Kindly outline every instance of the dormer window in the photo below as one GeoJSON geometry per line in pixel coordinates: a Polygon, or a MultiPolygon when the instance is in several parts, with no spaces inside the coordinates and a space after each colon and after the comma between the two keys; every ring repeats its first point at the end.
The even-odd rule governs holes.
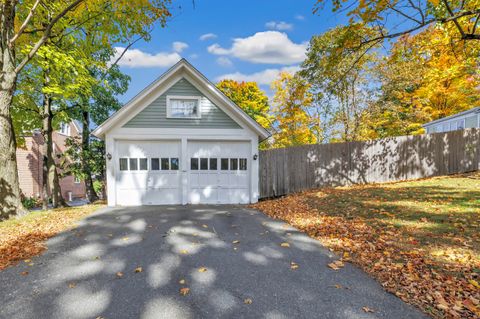
{"type": "Polygon", "coordinates": [[[59,132],[64,135],[69,136],[70,136],[70,125],[65,123],[61,123],[60,125],[60,129],[59,132]]]}
{"type": "Polygon", "coordinates": [[[201,113],[200,109],[201,101],[201,97],[197,96],[167,96],[167,118],[192,118],[196,119],[201,118],[201,113]]]}

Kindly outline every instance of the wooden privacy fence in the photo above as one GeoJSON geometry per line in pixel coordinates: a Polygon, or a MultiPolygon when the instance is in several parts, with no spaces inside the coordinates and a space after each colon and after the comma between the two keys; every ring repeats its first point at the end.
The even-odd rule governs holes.
{"type": "Polygon", "coordinates": [[[451,132],[412,136],[406,136],[361,142],[354,142],[307,145],[261,151],[259,155],[259,175],[260,198],[280,196],[307,189],[328,186],[344,186],[354,184],[377,183],[467,172],[480,169],[480,129],[467,129],[451,132]]]}

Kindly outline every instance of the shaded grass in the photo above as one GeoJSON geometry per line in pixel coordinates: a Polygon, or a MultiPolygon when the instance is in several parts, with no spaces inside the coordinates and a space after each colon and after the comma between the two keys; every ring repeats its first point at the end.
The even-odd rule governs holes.
{"type": "Polygon", "coordinates": [[[18,219],[13,218],[0,223],[0,270],[17,263],[22,260],[27,260],[32,257],[41,253],[46,249],[45,242],[48,238],[52,237],[61,232],[69,229],[73,227],[77,221],[91,214],[105,205],[99,204],[93,204],[77,207],[73,207],[53,209],[45,211],[34,211],[18,219]]]}

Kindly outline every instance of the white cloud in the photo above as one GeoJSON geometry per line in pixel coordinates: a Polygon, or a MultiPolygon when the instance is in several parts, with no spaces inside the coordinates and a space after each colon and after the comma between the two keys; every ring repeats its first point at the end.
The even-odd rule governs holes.
{"type": "Polygon", "coordinates": [[[180,53],[184,50],[190,46],[186,43],[178,41],[175,42],[174,41],[172,45],[173,51],[180,53]]]}
{"type": "Polygon", "coordinates": [[[305,18],[303,15],[297,14],[296,16],[295,14],[295,19],[298,20],[302,21],[306,19],[305,18]]]}
{"type": "Polygon", "coordinates": [[[235,38],[232,47],[228,49],[223,48],[218,44],[214,44],[208,47],[208,52],[218,55],[229,55],[247,61],[255,63],[280,64],[294,64],[304,61],[307,43],[296,44],[290,40],[286,34],[276,31],[266,31],[264,32],[259,32],[247,38],[235,38]]]}
{"type": "Polygon", "coordinates": [[[284,72],[293,73],[297,72],[300,68],[297,66],[291,66],[278,69],[275,68],[271,69],[266,69],[262,71],[250,74],[246,74],[238,72],[223,75],[216,77],[215,81],[220,81],[224,79],[231,79],[237,81],[250,81],[255,82],[260,85],[269,85],[279,76],[280,72],[284,72]]]}
{"type": "MultiPolygon", "coordinates": [[[[138,49],[128,49],[121,59],[118,64],[122,66],[133,68],[154,67],[170,67],[181,59],[180,55],[176,52],[161,52],[154,54],[149,53],[142,51],[138,49]]],[[[111,61],[116,61],[125,48],[123,47],[115,47],[116,52],[111,61]]]]}
{"type": "Polygon", "coordinates": [[[220,66],[229,67],[233,66],[233,64],[231,60],[228,57],[222,56],[218,58],[217,59],[216,61],[220,66]]]}
{"type": "Polygon", "coordinates": [[[194,53],[189,56],[191,60],[192,59],[196,59],[200,56],[198,54],[194,53]]]}
{"type": "Polygon", "coordinates": [[[199,38],[199,40],[203,41],[211,39],[213,39],[217,38],[217,35],[213,33],[208,33],[201,35],[199,38]]]}
{"type": "Polygon", "coordinates": [[[265,24],[265,27],[269,29],[276,30],[285,31],[294,29],[293,28],[293,24],[287,23],[283,21],[270,21],[265,24]]]}

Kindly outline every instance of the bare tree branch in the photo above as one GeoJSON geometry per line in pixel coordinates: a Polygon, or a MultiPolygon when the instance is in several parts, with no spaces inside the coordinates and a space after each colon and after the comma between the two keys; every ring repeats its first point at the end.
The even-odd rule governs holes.
{"type": "Polygon", "coordinates": [[[9,44],[12,45],[22,34],[28,25],[33,16],[36,9],[39,4],[40,4],[41,0],[36,0],[36,1],[30,10],[25,20],[20,27],[17,33],[10,39],[9,44]]]}
{"type": "MultiPolygon", "coordinates": [[[[462,36],[462,38],[465,38],[465,33],[463,29],[460,25],[456,18],[452,20],[454,21],[453,22],[462,36]]],[[[447,0],[443,0],[443,2],[446,8],[450,15],[450,16],[454,17],[455,16],[452,10],[449,5],[447,0]]]]}
{"type": "Polygon", "coordinates": [[[72,10],[85,0],[76,0],[68,6],[53,18],[47,26],[42,36],[35,44],[30,51],[19,64],[14,71],[18,74],[35,55],[42,45],[46,42],[50,35],[54,25],[70,11],[72,10]]]}

